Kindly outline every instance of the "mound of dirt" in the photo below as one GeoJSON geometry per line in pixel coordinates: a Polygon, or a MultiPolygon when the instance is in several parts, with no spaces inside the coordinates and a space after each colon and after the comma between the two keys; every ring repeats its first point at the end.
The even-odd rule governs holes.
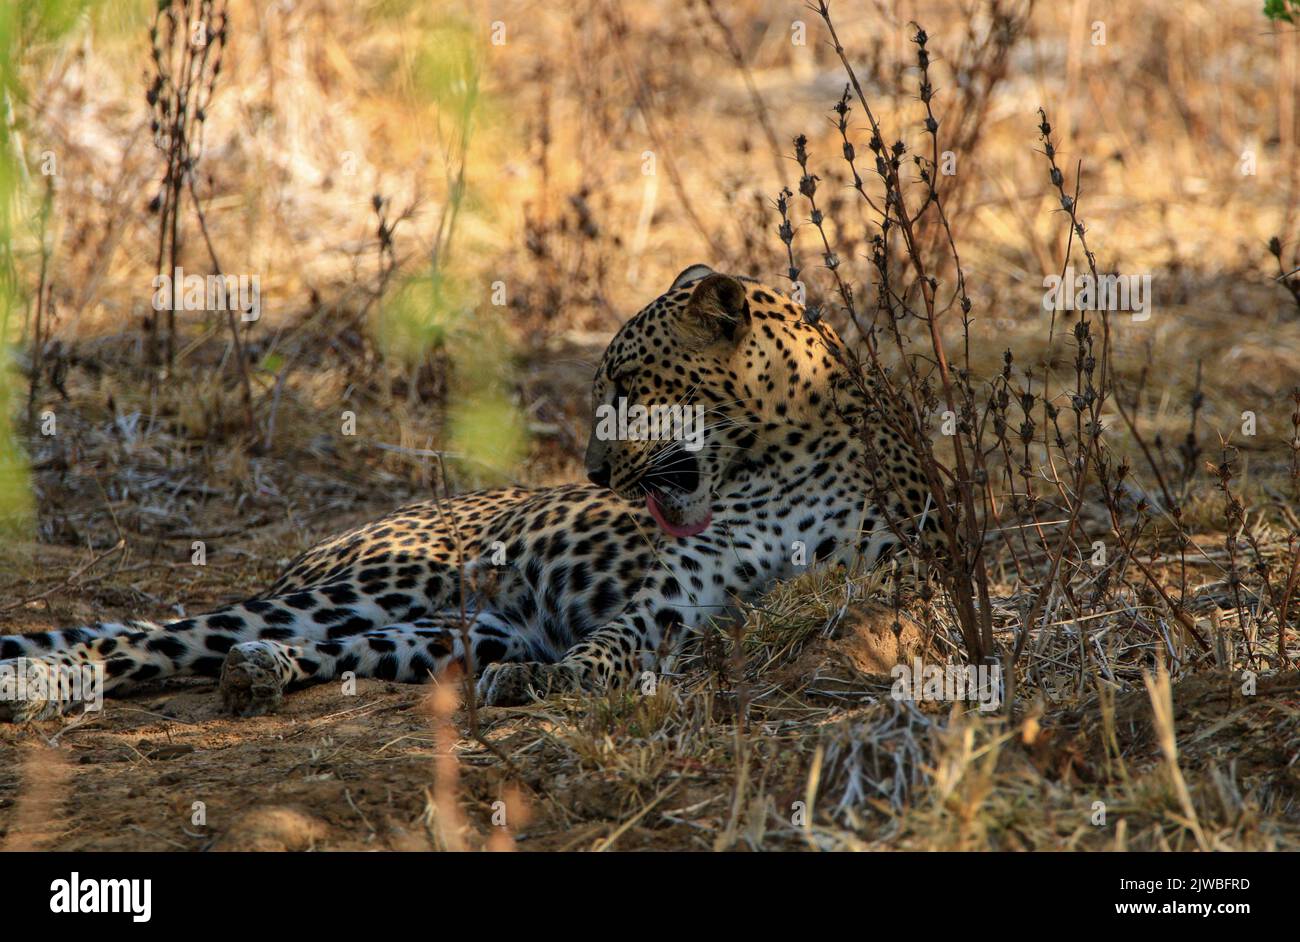
{"type": "Polygon", "coordinates": [[[893,667],[923,657],[926,647],[926,635],[924,627],[909,614],[874,605],[864,605],[847,614],[836,637],[828,643],[829,650],[843,658],[857,670],[868,675],[889,675],[893,667]]]}
{"type": "Polygon", "coordinates": [[[254,809],[239,817],[222,837],[216,841],[212,849],[220,851],[310,851],[327,836],[329,829],[325,822],[299,809],[281,806],[262,806],[254,809]]]}
{"type": "Polygon", "coordinates": [[[781,685],[796,689],[832,685],[845,687],[860,686],[864,679],[891,683],[890,672],[894,667],[925,656],[927,639],[924,626],[910,614],[868,602],[850,609],[839,622],[831,637],[817,636],[805,645],[800,653],[786,668],[773,671],[769,678],[781,685]]]}

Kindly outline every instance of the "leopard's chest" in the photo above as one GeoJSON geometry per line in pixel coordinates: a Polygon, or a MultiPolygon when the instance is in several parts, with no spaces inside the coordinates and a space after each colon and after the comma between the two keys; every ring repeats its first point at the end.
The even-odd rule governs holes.
{"type": "Polygon", "coordinates": [[[784,480],[775,479],[729,503],[720,515],[726,522],[727,544],[734,561],[729,575],[734,589],[750,596],[764,592],[776,581],[796,577],[815,565],[834,559],[843,559],[854,545],[864,506],[864,496],[851,487],[831,484],[799,488],[784,480]]]}

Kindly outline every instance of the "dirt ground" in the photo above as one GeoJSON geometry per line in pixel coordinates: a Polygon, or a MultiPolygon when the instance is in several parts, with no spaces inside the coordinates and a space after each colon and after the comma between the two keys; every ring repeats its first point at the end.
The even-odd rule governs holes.
{"type": "MultiPolygon", "coordinates": [[[[437,710],[430,702],[430,689],[361,679],[350,696],[333,683],[292,693],[277,715],[243,720],[222,714],[213,682],[178,678],[149,695],[107,701],[104,711],[0,731],[0,847],[83,850],[426,850],[441,846],[433,821],[432,794],[437,778],[437,710]],[[206,823],[195,825],[195,802],[203,802],[206,823]]],[[[662,816],[621,808],[617,788],[585,775],[553,777],[533,745],[565,721],[544,707],[483,710],[478,715],[484,742],[465,737],[466,710],[455,712],[458,795],[473,845],[491,845],[493,806],[513,784],[532,798],[518,805],[527,824],[505,830],[520,850],[676,848],[707,846],[708,818],[678,825],[662,816]]],[[[794,689],[836,655],[869,665],[886,662],[899,648],[891,633],[850,633],[827,650],[809,651],[783,677],[794,689]]],[[[684,757],[667,787],[678,795],[723,795],[721,775],[684,757]]]]}
{"type": "MultiPolygon", "coordinates": [[[[875,798],[874,839],[839,830],[819,815],[806,831],[781,812],[802,798],[838,726],[863,730],[888,712],[889,665],[920,653],[924,637],[913,621],[895,638],[892,612],[852,613],[834,638],[814,637],[756,693],[749,746],[763,775],[744,798],[733,755],[681,740],[681,726],[693,724],[670,689],[638,706],[624,699],[478,711],[479,736],[470,734],[468,711],[438,705],[435,689],[361,679],[350,696],[333,683],[292,693],[276,715],[240,720],[221,713],[213,682],[171,680],[150,693],[107,702],[104,711],[19,727],[0,726],[0,848],[9,849],[110,850],[419,850],[457,848],[500,850],[710,849],[734,829],[733,810],[742,809],[737,848],[906,847],[935,840],[927,831],[949,817],[956,847],[1040,848],[1049,828],[1059,846],[1100,847],[1164,835],[1182,809],[1167,777],[1150,700],[1143,691],[1118,696],[1108,710],[1059,708],[1029,715],[976,750],[951,747],[955,715],[946,734],[933,729],[927,749],[931,784],[911,795],[913,822],[899,834],[887,803],[875,798]],[[946,782],[944,766],[962,763],[977,796],[946,782]],[[1087,825],[1096,795],[1109,802],[1110,829],[1087,825]],[[978,754],[992,748],[996,759],[989,769],[978,754]],[[979,812],[962,806],[975,796],[979,812]]],[[[1251,847],[1296,847],[1300,839],[1300,672],[1265,681],[1253,697],[1239,694],[1240,678],[1195,676],[1173,687],[1180,762],[1194,784],[1199,828],[1208,842],[1230,843],[1249,832],[1251,847]]],[[[1168,847],[1194,845],[1189,835],[1170,832],[1168,847]]],[[[735,733],[722,721],[717,732],[726,741],[735,733]]],[[[876,765],[894,747],[877,746],[876,765]]],[[[982,725],[965,728],[984,740],[982,725]]]]}

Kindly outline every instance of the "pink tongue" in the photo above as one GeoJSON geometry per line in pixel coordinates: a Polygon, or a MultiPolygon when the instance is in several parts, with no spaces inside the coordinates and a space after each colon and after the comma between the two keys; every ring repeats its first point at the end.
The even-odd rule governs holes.
{"type": "Polygon", "coordinates": [[[676,537],[688,537],[696,535],[704,531],[711,522],[711,511],[699,522],[686,526],[671,524],[667,518],[653,493],[647,492],[646,505],[648,510],[655,521],[665,532],[676,537]]]}

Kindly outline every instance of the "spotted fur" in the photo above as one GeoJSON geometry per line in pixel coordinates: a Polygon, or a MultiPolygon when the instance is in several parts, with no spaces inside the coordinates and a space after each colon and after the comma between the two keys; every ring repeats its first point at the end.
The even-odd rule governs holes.
{"type": "MultiPolygon", "coordinates": [[[[298,557],[267,592],[206,614],[165,624],[111,624],[0,638],[0,659],[36,659],[45,669],[99,662],[112,692],[175,674],[218,676],[224,704],[238,715],[273,711],[287,688],[341,678],[345,673],[405,682],[424,682],[455,662],[473,664],[480,696],[489,705],[513,704],[560,691],[596,691],[666,665],[684,637],[808,565],[863,556],[872,563],[898,542],[872,502],[886,494],[899,518],[925,519],[929,499],[915,458],[882,422],[867,445],[843,413],[862,407],[831,349],[839,341],[828,328],[809,326],[799,303],[754,280],[721,275],[699,264],[684,271],[668,291],[628,321],[608,346],[593,382],[593,404],[702,405],[706,423],[702,448],[689,452],[681,441],[605,440],[593,434],[586,458],[590,482],[538,490],[510,488],[417,503],[319,544],[298,557]]],[[[48,716],[58,704],[28,700],[0,702],[0,712],[13,720],[48,716]]]]}

